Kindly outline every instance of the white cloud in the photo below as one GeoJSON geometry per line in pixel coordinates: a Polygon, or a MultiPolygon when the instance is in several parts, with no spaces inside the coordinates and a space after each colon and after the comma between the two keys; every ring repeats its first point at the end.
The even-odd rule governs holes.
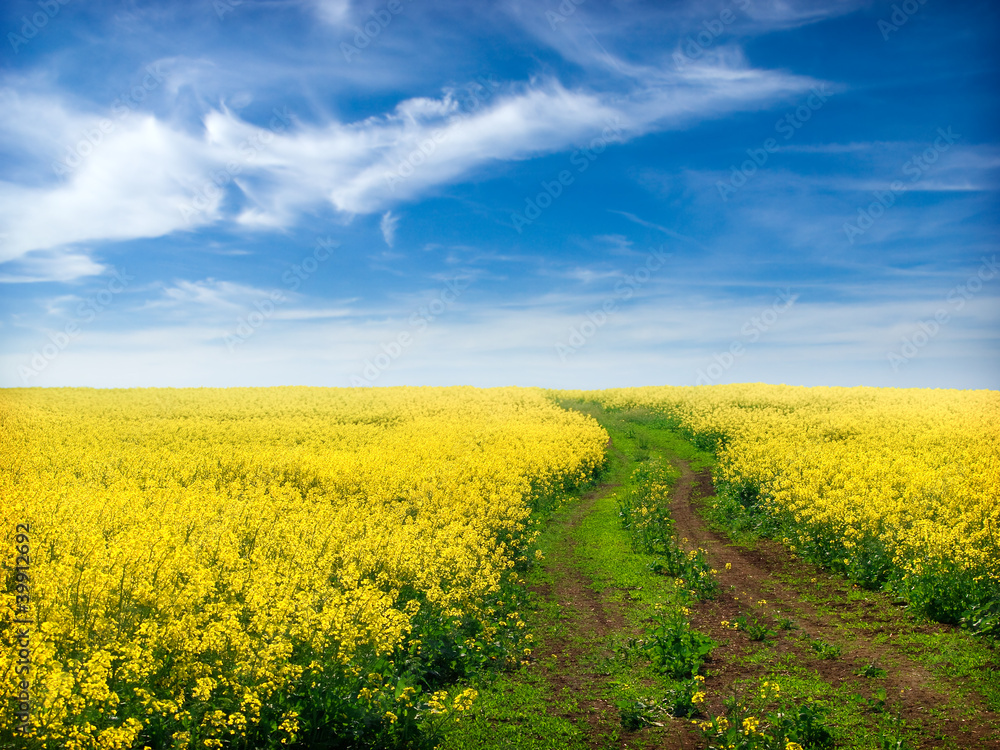
{"type": "Polygon", "coordinates": [[[74,280],[82,277],[99,275],[106,272],[107,267],[94,261],[86,253],[63,250],[32,252],[14,261],[0,264],[0,283],[23,283],[57,281],[61,282],[74,280]],[[9,266],[12,273],[2,272],[4,266],[9,266]]]}
{"type": "MultiPolygon", "coordinates": [[[[997,387],[996,293],[982,291],[901,370],[893,372],[886,354],[899,347],[900,336],[909,335],[945,301],[934,297],[873,302],[852,307],[801,297],[753,341],[740,330],[755,317],[759,319],[775,298],[772,290],[739,300],[711,297],[678,299],[668,294],[651,294],[622,303],[579,349],[561,361],[554,346],[589,319],[585,315],[603,300],[600,289],[586,294],[553,294],[484,304],[463,295],[452,308],[419,331],[410,324],[406,305],[364,316],[341,307],[310,310],[311,325],[296,324],[303,316],[276,314],[233,354],[227,350],[217,328],[192,317],[189,323],[128,331],[90,330],[62,353],[31,385],[156,386],[221,386],[294,384],[346,386],[381,349],[382,344],[409,330],[414,340],[376,380],[377,385],[423,384],[524,385],[595,388],[652,384],[694,384],[698,371],[705,369],[736,340],[746,349],[721,376],[719,382],[783,382],[797,384],[968,387],[997,387]]],[[[35,342],[20,352],[0,353],[0,385],[22,385],[17,373],[35,342]]]]}
{"type": "Polygon", "coordinates": [[[656,223],[647,221],[629,212],[613,209],[609,209],[609,213],[614,213],[622,216],[632,222],[645,227],[656,230],[676,239],[690,243],[704,250],[704,246],[696,240],[673,230],[656,223]]]}
{"type": "Polygon", "coordinates": [[[780,147],[779,153],[787,152],[855,157],[854,165],[863,165],[862,170],[873,171],[872,175],[859,175],[857,166],[831,174],[797,176],[797,181],[827,190],[857,190],[861,191],[884,190],[894,181],[901,181],[905,191],[986,191],[1000,189],[1000,149],[990,144],[964,144],[960,142],[940,148],[933,137],[926,141],[886,142],[855,142],[844,144],[831,143],[810,145],[792,145],[780,147]]]}
{"type": "Polygon", "coordinates": [[[269,311],[267,319],[290,321],[318,320],[347,317],[357,314],[349,305],[357,300],[353,298],[335,301],[340,307],[311,307],[308,299],[283,287],[266,289],[224,280],[210,278],[195,281],[177,280],[169,285],[161,285],[156,289],[158,296],[147,300],[137,312],[155,310],[159,319],[166,317],[175,322],[188,320],[199,325],[210,321],[222,325],[228,325],[264,305],[269,311]]]}
{"type": "MultiPolygon", "coordinates": [[[[347,306],[342,308],[306,309],[297,309],[279,310],[272,315],[273,319],[278,320],[317,320],[350,317],[358,313],[347,306]]],[[[346,300],[349,302],[354,300],[346,300]]]]}
{"type": "Polygon", "coordinates": [[[582,267],[576,267],[567,270],[545,271],[540,271],[540,275],[576,281],[585,284],[612,279],[617,279],[622,277],[622,272],[617,270],[598,270],[582,267]]]}
{"type": "MultiPolygon", "coordinates": [[[[708,66],[692,66],[668,82],[655,82],[624,96],[565,89],[558,81],[541,80],[519,90],[510,89],[474,113],[463,113],[448,94],[437,100],[420,99],[403,101],[392,113],[358,122],[308,126],[278,136],[245,171],[238,184],[254,204],[249,214],[257,224],[286,225],[302,209],[325,197],[335,208],[348,213],[373,213],[422,196],[494,161],[523,159],[584,145],[593,139],[624,140],[657,129],[679,127],[695,118],[716,116],[748,107],[756,108],[771,100],[807,89],[816,82],[806,78],[747,69],[736,72],[708,66]]],[[[208,131],[219,149],[234,154],[237,140],[247,137],[250,126],[221,111],[207,118],[208,131]]]]}
{"type": "Polygon", "coordinates": [[[380,229],[387,246],[391,248],[394,246],[395,236],[400,217],[394,216],[390,210],[382,216],[380,223],[380,229]]]}
{"type": "MultiPolygon", "coordinates": [[[[790,28],[813,23],[853,12],[867,5],[866,0],[753,0],[753,3],[746,3],[745,13],[761,26],[768,29],[790,28]]],[[[744,4],[741,0],[740,5],[744,4]]]]}
{"type": "MultiPolygon", "coordinates": [[[[508,0],[504,5],[506,12],[540,41],[555,50],[565,59],[604,75],[646,79],[658,70],[634,61],[636,52],[649,37],[651,28],[656,30],[656,50],[661,51],[677,44],[677,50],[690,49],[691,39],[700,38],[694,56],[698,61],[726,65],[743,56],[739,50],[719,40],[731,34],[756,35],[806,25],[853,12],[867,4],[869,0],[694,0],[665,3],[595,3],[569,2],[553,4],[516,0],[508,0]],[[627,48],[627,52],[616,54],[616,48],[627,48]]],[[[682,53],[680,58],[692,62],[693,58],[682,53]]]]}
{"type": "Polygon", "coordinates": [[[172,286],[163,287],[161,299],[149,302],[149,306],[167,307],[196,305],[213,309],[231,310],[243,308],[249,299],[267,298],[269,293],[265,290],[227,281],[220,281],[211,278],[200,281],[179,280],[172,286]]]}
{"type": "MultiPolygon", "coordinates": [[[[838,154],[883,152],[886,148],[892,148],[900,146],[898,142],[873,141],[869,142],[832,143],[812,144],[797,144],[781,145],[776,149],[780,152],[797,153],[838,154]]],[[[914,142],[909,145],[916,145],[914,142]]]]}
{"type": "Polygon", "coordinates": [[[180,207],[189,203],[192,194],[209,184],[208,170],[213,164],[207,144],[167,125],[151,116],[136,117],[123,124],[93,151],[64,182],[35,187],[0,180],[0,261],[11,260],[33,250],[53,248],[89,241],[154,237],[208,223],[217,218],[220,197],[206,197],[205,212],[193,211],[187,220],[180,207]]]}
{"type": "Polygon", "coordinates": [[[317,14],[321,20],[335,26],[342,26],[347,22],[351,8],[351,4],[350,0],[314,0],[317,14]]]}
{"type": "MultiPolygon", "coordinates": [[[[292,225],[302,212],[327,203],[345,214],[381,212],[450,184],[495,161],[524,159],[572,148],[600,138],[607,143],[748,108],[757,108],[816,84],[812,79],[776,72],[751,69],[741,63],[736,66],[698,64],[673,72],[641,71],[647,78],[636,83],[628,94],[568,89],[553,79],[538,79],[528,85],[503,87],[475,111],[468,112],[447,92],[438,99],[422,97],[403,101],[387,114],[349,123],[299,124],[293,113],[280,113],[262,129],[224,108],[207,113],[202,134],[148,115],[135,114],[117,123],[62,182],[39,184],[0,183],[0,263],[34,250],[63,247],[77,243],[162,236],[228,219],[256,229],[280,229],[292,225]]],[[[91,115],[67,115],[59,104],[42,105],[37,98],[29,102],[40,134],[52,119],[63,132],[83,132],[98,126],[99,119],[91,115]]],[[[18,141],[30,136],[13,126],[23,113],[10,113],[0,120],[0,130],[14,131],[18,141]]],[[[52,146],[39,143],[36,134],[35,150],[55,152],[52,146]]]]}

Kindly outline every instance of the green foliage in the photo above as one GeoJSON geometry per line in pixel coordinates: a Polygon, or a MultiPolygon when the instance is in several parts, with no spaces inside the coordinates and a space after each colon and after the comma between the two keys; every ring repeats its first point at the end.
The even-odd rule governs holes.
{"type": "Polygon", "coordinates": [[[638,730],[645,726],[662,726],[664,719],[669,717],[680,718],[696,717],[701,715],[701,706],[704,702],[705,694],[703,682],[704,678],[698,677],[677,683],[665,692],[663,699],[643,698],[629,698],[617,702],[622,728],[632,731],[638,730]]]}
{"type": "MultiPolygon", "coordinates": [[[[895,712],[889,714],[888,721],[881,725],[874,739],[877,750],[915,750],[914,746],[906,739],[907,726],[901,715],[901,707],[897,705],[895,712]]],[[[885,690],[876,691],[876,699],[882,712],[886,712],[888,708],[885,690]]]]}
{"type": "Polygon", "coordinates": [[[633,636],[629,636],[620,642],[614,644],[613,649],[614,659],[625,665],[632,665],[642,657],[643,653],[643,643],[640,639],[633,636]]]}
{"type": "Polygon", "coordinates": [[[669,511],[670,492],[680,473],[670,464],[665,465],[657,459],[650,459],[639,464],[632,473],[627,488],[617,496],[622,527],[629,531],[636,551],[658,554],[665,552],[673,535],[674,524],[669,511]]]}
{"type": "Polygon", "coordinates": [[[748,508],[727,484],[717,481],[717,495],[706,509],[708,518],[717,528],[721,528],[735,541],[742,543],[761,537],[771,537],[777,534],[779,527],[774,517],[768,514],[763,506],[753,505],[748,508]]]}
{"type": "Polygon", "coordinates": [[[619,701],[617,705],[619,712],[621,725],[625,730],[636,731],[646,726],[661,725],[659,719],[663,717],[664,710],[660,702],[653,700],[639,698],[619,701]]]}
{"type": "Polygon", "coordinates": [[[872,697],[864,700],[864,705],[869,712],[875,714],[881,714],[886,712],[888,708],[887,699],[887,691],[883,688],[875,690],[872,697]]]}
{"type": "Polygon", "coordinates": [[[687,679],[695,676],[716,644],[710,637],[692,628],[681,612],[672,611],[654,615],[646,630],[647,639],[644,648],[657,670],[666,675],[675,679],[687,679]]]}
{"type": "Polygon", "coordinates": [[[796,743],[806,750],[828,750],[834,747],[834,736],[826,724],[827,709],[812,700],[783,710],[767,709],[764,704],[774,695],[767,689],[768,683],[764,683],[764,690],[761,698],[746,702],[733,697],[725,701],[725,716],[718,716],[699,724],[709,750],[786,750],[790,743],[796,743]]]}
{"type": "Polygon", "coordinates": [[[718,589],[718,583],[703,550],[684,551],[674,531],[674,522],[670,513],[670,491],[680,473],[672,466],[654,459],[640,464],[633,472],[627,488],[618,495],[619,515],[623,527],[629,532],[636,551],[657,555],[657,559],[650,564],[650,571],[682,580],[684,589],[697,599],[714,598],[718,589]]]}
{"type": "Polygon", "coordinates": [[[877,664],[873,661],[868,664],[856,673],[859,675],[868,678],[883,678],[887,676],[886,670],[877,666],[877,664]]]}
{"type": "Polygon", "coordinates": [[[830,660],[835,659],[840,657],[842,653],[842,646],[819,640],[811,640],[810,645],[817,654],[820,659],[830,660]]]}
{"type": "Polygon", "coordinates": [[[751,641],[764,641],[771,638],[776,637],[777,633],[769,627],[767,623],[762,619],[755,616],[744,615],[736,618],[734,624],[737,630],[745,632],[751,641]]]}
{"type": "Polygon", "coordinates": [[[666,691],[666,701],[670,706],[670,712],[673,717],[678,718],[693,717],[702,715],[702,708],[706,695],[704,685],[704,678],[699,675],[693,679],[682,682],[677,686],[666,691]]]}
{"type": "Polygon", "coordinates": [[[962,625],[973,632],[993,637],[1000,636],[1000,588],[995,581],[986,580],[963,569],[955,563],[931,560],[924,562],[919,573],[910,573],[894,577],[888,587],[908,600],[913,609],[931,619],[949,624],[962,625]]]}
{"type": "Polygon", "coordinates": [[[970,606],[968,611],[960,620],[960,624],[973,632],[982,634],[994,638],[1000,638],[1000,597],[978,602],[970,606]]]}
{"type": "Polygon", "coordinates": [[[909,743],[906,739],[891,731],[882,731],[876,739],[878,750],[915,750],[913,745],[909,743]]]}
{"type": "Polygon", "coordinates": [[[655,573],[666,575],[682,580],[685,588],[697,599],[713,599],[718,591],[718,582],[713,570],[708,563],[704,550],[683,551],[674,535],[666,543],[664,552],[650,565],[650,570],[655,573]]]}
{"type": "Polygon", "coordinates": [[[765,489],[753,482],[720,484],[718,495],[709,509],[710,520],[738,541],[747,541],[760,537],[777,539],[790,546],[802,558],[833,572],[841,574],[865,589],[891,591],[906,600],[914,611],[935,621],[962,626],[972,632],[990,638],[1000,637],[1000,586],[993,580],[976,575],[953,562],[930,559],[921,561],[919,572],[907,572],[897,566],[890,549],[882,539],[885,530],[876,527],[867,536],[847,535],[833,525],[820,525],[796,520],[793,514],[775,509],[769,505],[765,489]]]}
{"type": "Polygon", "coordinates": [[[827,709],[810,700],[800,705],[793,713],[778,715],[775,724],[776,735],[786,737],[791,741],[795,741],[807,748],[813,748],[820,750],[834,747],[834,741],[833,734],[825,723],[827,709]]]}

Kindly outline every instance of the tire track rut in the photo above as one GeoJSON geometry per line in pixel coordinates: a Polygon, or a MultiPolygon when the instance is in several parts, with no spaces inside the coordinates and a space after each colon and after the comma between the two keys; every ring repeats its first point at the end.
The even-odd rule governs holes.
{"type": "MultiPolygon", "coordinates": [[[[676,531],[689,549],[704,548],[710,565],[716,569],[721,589],[716,600],[703,601],[692,609],[692,623],[700,630],[711,635],[720,645],[708,666],[714,675],[707,681],[712,711],[722,713],[721,697],[731,694],[737,680],[759,676],[759,670],[735,662],[734,658],[747,653],[753,648],[746,634],[721,626],[722,621],[732,622],[741,615],[759,614],[792,618],[798,633],[841,646],[843,654],[835,659],[804,658],[794,635],[781,634],[772,647],[780,654],[797,652],[796,663],[816,671],[824,681],[836,687],[849,684],[851,691],[870,697],[873,687],[884,687],[888,695],[905,698],[902,716],[907,722],[924,724],[921,748],[954,747],[939,738],[942,734],[959,741],[962,747],[1000,750],[996,730],[999,716],[979,705],[974,721],[965,719],[933,685],[941,680],[892,643],[878,645],[845,635],[837,620],[803,599],[802,592],[783,583],[777,576],[792,575],[820,580],[827,593],[846,594],[850,583],[825,575],[816,568],[792,556],[786,548],[769,540],[759,540],[754,550],[734,546],[727,537],[711,530],[695,509],[694,500],[715,494],[709,472],[694,473],[684,461],[674,462],[682,473],[673,493],[672,510],[676,531]],[[871,662],[882,664],[888,661],[896,665],[884,679],[868,680],[855,673],[871,662]]],[[[875,608],[870,602],[846,603],[843,609],[848,612],[875,608]]],[[[917,626],[916,632],[932,632],[948,626],[917,626]]]]}

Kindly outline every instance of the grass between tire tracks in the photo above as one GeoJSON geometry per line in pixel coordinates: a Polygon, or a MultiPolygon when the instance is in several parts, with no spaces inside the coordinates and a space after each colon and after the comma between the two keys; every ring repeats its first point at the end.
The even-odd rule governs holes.
{"type": "Polygon", "coordinates": [[[526,620],[537,645],[528,662],[517,671],[483,676],[476,685],[480,699],[440,746],[446,750],[508,748],[793,748],[786,736],[805,747],[835,747],[881,750],[936,748],[1000,748],[1000,666],[993,646],[953,628],[917,619],[885,594],[866,591],[795,558],[777,543],[759,537],[724,498],[715,498],[710,476],[714,460],[646,412],[608,413],[591,404],[563,403],[595,417],[611,435],[608,462],[596,488],[546,518],[539,546],[545,557],[529,579],[536,605],[526,620]],[[651,504],[650,473],[676,479],[667,498],[651,504]],[[622,506],[631,504],[632,531],[623,528],[622,506]],[[660,541],[649,538],[649,528],[660,533],[660,541]]]}

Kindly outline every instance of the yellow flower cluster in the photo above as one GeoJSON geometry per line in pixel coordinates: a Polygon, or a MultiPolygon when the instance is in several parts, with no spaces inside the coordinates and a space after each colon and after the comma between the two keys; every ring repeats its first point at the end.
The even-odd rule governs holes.
{"type": "Polygon", "coordinates": [[[812,529],[839,540],[848,553],[839,557],[849,567],[865,540],[876,540],[888,550],[895,566],[916,575],[929,563],[950,562],[985,580],[1000,581],[1000,393],[993,391],[804,387],[742,384],[701,387],[650,387],[587,392],[560,392],[561,396],[591,400],[613,409],[645,408],[657,412],[702,444],[718,447],[717,481],[736,487],[753,488],[770,511],[789,514],[803,531],[798,539],[788,539],[793,549],[817,542],[812,529]]]}
{"type": "MultiPolygon", "coordinates": [[[[177,748],[218,738],[235,745],[282,693],[326,673],[365,675],[354,657],[385,658],[405,647],[414,617],[429,608],[482,622],[481,640],[491,639],[501,626],[486,611],[486,601],[514,571],[531,536],[530,501],[586,480],[602,461],[607,435],[591,418],[557,408],[540,390],[455,388],[333,389],[293,387],[266,389],[9,390],[0,394],[0,527],[8,540],[18,524],[29,524],[33,747],[140,747],[150,725],[177,748]]],[[[0,591],[0,695],[0,702],[11,706],[15,695],[14,592],[0,591]]],[[[275,723],[288,740],[300,731],[300,716],[290,708],[280,712],[275,723]]],[[[0,713],[0,745],[10,745],[16,719],[0,713]]],[[[375,673],[364,687],[372,697],[394,689],[375,673]]],[[[475,695],[466,691],[450,707],[465,712],[475,695]]],[[[0,553],[5,565],[13,565],[14,545],[0,553]]]]}
{"type": "Polygon", "coordinates": [[[640,544],[647,547],[656,541],[672,527],[672,521],[667,510],[669,508],[672,488],[680,473],[674,466],[658,459],[653,459],[638,466],[632,473],[631,482],[632,487],[618,499],[621,515],[626,528],[630,529],[640,544]]]}

